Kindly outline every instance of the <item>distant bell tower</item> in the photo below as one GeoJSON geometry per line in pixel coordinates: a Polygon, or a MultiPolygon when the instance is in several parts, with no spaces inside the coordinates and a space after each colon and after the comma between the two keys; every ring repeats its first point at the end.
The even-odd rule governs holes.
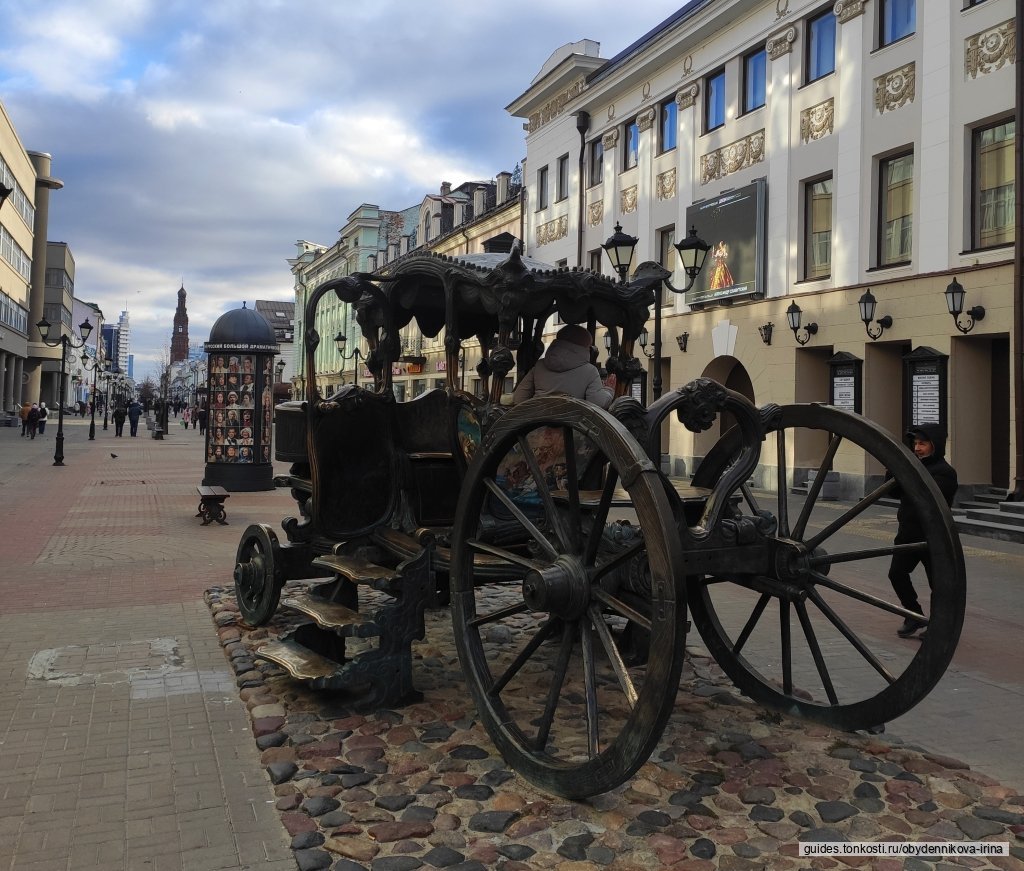
{"type": "Polygon", "coordinates": [[[183,286],[178,290],[178,300],[174,318],[170,354],[170,362],[174,363],[188,360],[189,345],[188,332],[188,318],[186,306],[186,292],[183,286]]]}

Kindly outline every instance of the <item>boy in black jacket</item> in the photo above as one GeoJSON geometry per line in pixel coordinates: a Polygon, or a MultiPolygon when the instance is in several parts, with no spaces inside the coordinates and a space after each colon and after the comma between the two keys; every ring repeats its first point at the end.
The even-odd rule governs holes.
{"type": "MultiPolygon", "coordinates": [[[[933,478],[950,507],[958,488],[957,472],[944,458],[946,435],[938,424],[926,423],[911,428],[905,435],[905,440],[933,478]]],[[[888,577],[903,607],[918,614],[924,614],[911,579],[911,573],[918,563],[923,563],[926,573],[930,570],[926,556],[912,553],[898,553],[893,555],[888,577]]],[[[925,540],[925,532],[911,505],[902,502],[897,514],[898,528],[894,543],[901,544],[919,542],[925,540]]],[[[896,633],[901,637],[909,637],[926,625],[923,621],[908,617],[896,633]]]]}

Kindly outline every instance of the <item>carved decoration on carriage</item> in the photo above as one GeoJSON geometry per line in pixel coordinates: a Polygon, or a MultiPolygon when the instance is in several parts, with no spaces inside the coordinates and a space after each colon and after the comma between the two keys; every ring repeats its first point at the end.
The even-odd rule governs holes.
{"type": "Polygon", "coordinates": [[[680,401],[676,413],[679,420],[689,431],[697,433],[706,431],[713,425],[719,412],[724,406],[726,398],[726,390],[721,384],[706,378],[699,378],[679,388],[676,392],[680,401]]]}

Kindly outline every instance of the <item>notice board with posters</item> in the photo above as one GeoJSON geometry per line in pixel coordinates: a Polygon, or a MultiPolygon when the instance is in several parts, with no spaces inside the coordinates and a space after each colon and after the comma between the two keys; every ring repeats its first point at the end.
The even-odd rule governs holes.
{"type": "Polygon", "coordinates": [[[947,372],[948,356],[931,347],[921,346],[904,355],[904,429],[926,423],[936,423],[948,432],[948,376],[947,372]]]}
{"type": "Polygon", "coordinates": [[[750,184],[723,193],[713,198],[692,204],[686,211],[686,230],[694,228],[698,237],[711,245],[703,269],[695,281],[693,288],[685,294],[685,302],[695,309],[714,305],[729,304],[739,298],[758,299],[765,297],[765,268],[767,197],[766,179],[762,178],[750,184]]]}
{"type": "Polygon", "coordinates": [[[829,404],[837,408],[857,414],[862,414],[862,360],[847,352],[838,352],[828,360],[830,372],[829,387],[829,404]]]}

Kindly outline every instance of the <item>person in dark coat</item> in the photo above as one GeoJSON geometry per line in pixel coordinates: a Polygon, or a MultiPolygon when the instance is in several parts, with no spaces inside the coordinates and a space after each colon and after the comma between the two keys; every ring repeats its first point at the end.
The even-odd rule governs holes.
{"type": "Polygon", "coordinates": [[[115,409],[113,413],[113,419],[115,426],[115,437],[123,437],[123,431],[124,425],[127,415],[127,410],[123,405],[119,404],[115,409]]]}
{"type": "MultiPolygon", "coordinates": [[[[948,505],[952,506],[958,487],[957,473],[944,457],[946,438],[945,431],[937,424],[927,423],[913,427],[907,431],[904,438],[905,442],[920,460],[934,480],[948,505]]],[[[911,573],[920,562],[928,575],[930,569],[927,556],[919,553],[895,553],[892,559],[888,575],[890,581],[903,607],[917,614],[924,614],[911,578],[911,573]]],[[[902,500],[897,514],[898,526],[894,544],[906,544],[924,541],[925,531],[919,518],[911,505],[902,500]]],[[[907,617],[896,633],[901,637],[910,637],[927,625],[923,620],[907,617]]],[[[897,489],[892,495],[901,496],[897,489]]]]}
{"type": "Polygon", "coordinates": [[[27,421],[30,437],[34,440],[37,430],[40,417],[40,413],[39,404],[33,403],[27,416],[27,421]]]}
{"type": "Polygon", "coordinates": [[[143,409],[142,405],[137,400],[133,400],[129,406],[127,412],[130,425],[130,436],[137,437],[138,425],[143,409]]]}

